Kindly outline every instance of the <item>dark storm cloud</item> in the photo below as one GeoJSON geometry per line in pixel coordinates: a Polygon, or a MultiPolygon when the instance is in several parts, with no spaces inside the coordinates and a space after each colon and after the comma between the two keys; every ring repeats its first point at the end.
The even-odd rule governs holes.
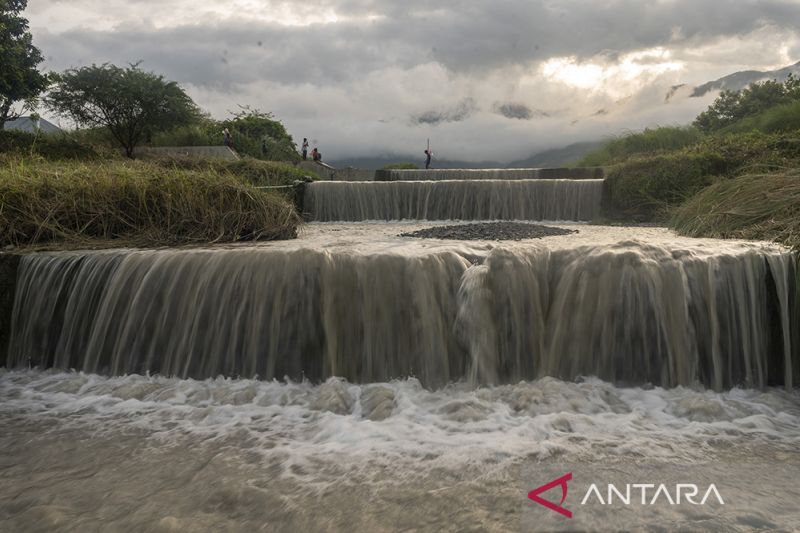
{"type": "MultiPolygon", "coordinates": [[[[37,42],[56,68],[106,60],[119,63],[141,59],[152,69],[170,73],[173,78],[198,85],[214,85],[266,80],[287,84],[308,83],[320,85],[342,83],[384,68],[407,68],[430,62],[437,62],[453,73],[471,75],[514,65],[527,65],[552,57],[569,55],[584,58],[602,55],[612,61],[621,53],[659,45],[688,46],[727,36],[744,34],[767,25],[786,28],[800,27],[800,2],[772,0],[756,1],[728,0],[683,0],[648,2],[637,0],[615,0],[602,4],[586,0],[548,2],[523,0],[492,2],[465,0],[445,9],[438,1],[410,0],[401,3],[384,0],[311,1],[303,4],[311,10],[333,8],[346,21],[306,26],[283,26],[272,23],[245,22],[229,19],[172,27],[122,24],[113,31],[94,31],[83,27],[60,33],[36,32],[37,42]],[[346,16],[364,16],[371,13],[379,18],[367,22],[359,19],[347,21],[346,16]]],[[[146,8],[145,0],[130,0],[127,5],[141,3],[146,8]]]]}
{"type": "Polygon", "coordinates": [[[459,122],[464,120],[478,110],[475,100],[471,98],[466,98],[450,109],[436,111],[436,110],[427,111],[418,115],[413,115],[411,119],[413,123],[420,124],[435,125],[446,122],[459,122]]]}
{"type": "Polygon", "coordinates": [[[550,117],[549,113],[536,109],[532,109],[524,104],[512,102],[496,102],[493,106],[493,111],[498,114],[510,119],[529,120],[536,118],[550,117]]]}

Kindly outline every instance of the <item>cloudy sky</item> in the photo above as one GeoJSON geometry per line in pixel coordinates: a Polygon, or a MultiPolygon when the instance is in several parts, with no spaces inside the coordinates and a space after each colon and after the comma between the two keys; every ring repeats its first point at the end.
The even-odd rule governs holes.
{"type": "Polygon", "coordinates": [[[27,12],[35,42],[47,59],[44,68],[55,70],[105,61],[120,64],[142,60],[143,67],[180,82],[200,106],[221,119],[240,104],[275,113],[297,140],[305,136],[318,144],[329,161],[345,157],[422,152],[428,137],[438,158],[507,161],[523,158],[538,150],[603,137],[646,126],[687,123],[713,99],[713,94],[701,99],[681,94],[665,103],[670,86],[699,84],[742,69],[772,70],[800,61],[800,0],[463,0],[457,1],[401,0],[218,0],[29,0],[27,12]]]}

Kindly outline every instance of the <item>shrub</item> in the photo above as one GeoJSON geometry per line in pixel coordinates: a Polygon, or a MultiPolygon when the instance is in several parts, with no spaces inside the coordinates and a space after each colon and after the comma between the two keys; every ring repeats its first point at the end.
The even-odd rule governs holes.
{"type": "Polygon", "coordinates": [[[55,133],[51,134],[39,134],[10,130],[0,130],[0,153],[24,155],[37,155],[51,160],[68,159],[77,160],[96,159],[99,155],[92,147],[77,140],[66,134],[55,133]]]}
{"type": "Polygon", "coordinates": [[[615,167],[608,174],[606,180],[606,195],[604,203],[605,215],[614,218],[631,218],[641,221],[664,219],[669,210],[711,183],[715,176],[723,173],[726,166],[724,159],[713,153],[697,154],[679,153],[631,160],[615,167]]]}
{"type": "Polygon", "coordinates": [[[745,118],[722,129],[721,132],[726,133],[735,133],[755,131],[759,131],[765,133],[777,133],[796,132],[800,131],[800,101],[792,103],[776,106],[769,109],[760,114],[745,118]]]}
{"type": "Polygon", "coordinates": [[[270,113],[266,113],[243,106],[231,119],[219,121],[203,116],[191,124],[155,134],[150,141],[151,146],[218,146],[223,144],[223,130],[228,129],[232,136],[233,147],[238,154],[261,160],[295,162],[301,160],[293,140],[281,122],[270,113]]]}

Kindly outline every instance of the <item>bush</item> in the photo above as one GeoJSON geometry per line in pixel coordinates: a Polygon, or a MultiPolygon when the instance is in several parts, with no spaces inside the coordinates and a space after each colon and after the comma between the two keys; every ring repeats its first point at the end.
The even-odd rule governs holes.
{"type": "Polygon", "coordinates": [[[754,168],[767,169],[780,169],[796,164],[800,156],[800,139],[791,134],[766,134],[755,131],[751,132],[710,136],[696,146],[687,149],[687,153],[698,152],[707,152],[714,153],[726,161],[725,175],[732,177],[743,173],[752,172],[754,168]]]}
{"type": "Polygon", "coordinates": [[[53,164],[43,160],[28,160],[5,158],[0,169],[0,246],[20,246],[59,242],[90,244],[106,241],[121,241],[125,244],[146,246],[187,243],[229,242],[243,240],[290,238],[296,235],[298,218],[292,205],[278,195],[252,188],[232,176],[207,170],[190,171],[163,167],[140,161],[121,161],[99,164],[53,164]]]}
{"type": "Polygon", "coordinates": [[[715,153],[697,154],[678,153],[647,158],[635,159],[615,167],[608,173],[606,180],[606,195],[604,203],[604,214],[611,218],[632,218],[639,221],[648,221],[665,219],[670,209],[678,205],[692,195],[713,182],[715,176],[725,173],[726,161],[715,153]]]}
{"type": "Polygon", "coordinates": [[[680,234],[697,237],[714,237],[776,240],[800,250],[800,171],[795,169],[778,173],[746,175],[714,184],[692,198],[676,211],[670,225],[680,234]]]}
{"type": "Polygon", "coordinates": [[[228,129],[232,136],[233,148],[239,154],[262,160],[292,162],[301,160],[293,140],[281,122],[271,114],[244,107],[231,118],[223,121],[217,121],[207,117],[202,117],[191,124],[155,134],[149,144],[153,146],[219,146],[223,144],[223,130],[228,129]]]}
{"type": "Polygon", "coordinates": [[[800,132],[800,101],[788,104],[776,106],[765,111],[761,114],[743,119],[721,130],[724,133],[735,133],[755,131],[759,131],[765,133],[775,133],[800,132]]]}
{"type": "Polygon", "coordinates": [[[90,146],[62,133],[40,134],[11,130],[0,130],[0,153],[24,155],[37,155],[50,160],[89,160],[98,158],[97,152],[90,146]]]}

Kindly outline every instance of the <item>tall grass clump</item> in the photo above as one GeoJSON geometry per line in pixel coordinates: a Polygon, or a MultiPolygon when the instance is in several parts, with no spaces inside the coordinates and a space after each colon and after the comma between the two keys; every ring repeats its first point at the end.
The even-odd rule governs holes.
{"type": "Polygon", "coordinates": [[[648,128],[641,132],[630,132],[611,140],[600,148],[589,153],[580,160],[577,166],[604,166],[619,162],[635,156],[646,155],[652,155],[681,149],[698,143],[703,140],[704,136],[700,131],[693,127],[667,126],[652,129],[648,128]]]}
{"type": "Polygon", "coordinates": [[[112,242],[116,245],[149,246],[194,243],[230,242],[244,240],[293,238],[299,221],[292,205],[280,196],[252,188],[232,176],[208,171],[189,171],[163,168],[142,162],[129,162],[54,164],[42,160],[4,159],[0,163],[0,246],[26,246],[61,243],[91,246],[112,242]]]}
{"type": "Polygon", "coordinates": [[[800,251],[800,169],[791,169],[779,173],[761,174],[751,174],[715,183],[689,200],[676,211],[670,225],[680,234],[696,237],[712,237],[772,240],[783,243],[800,251]]]}

